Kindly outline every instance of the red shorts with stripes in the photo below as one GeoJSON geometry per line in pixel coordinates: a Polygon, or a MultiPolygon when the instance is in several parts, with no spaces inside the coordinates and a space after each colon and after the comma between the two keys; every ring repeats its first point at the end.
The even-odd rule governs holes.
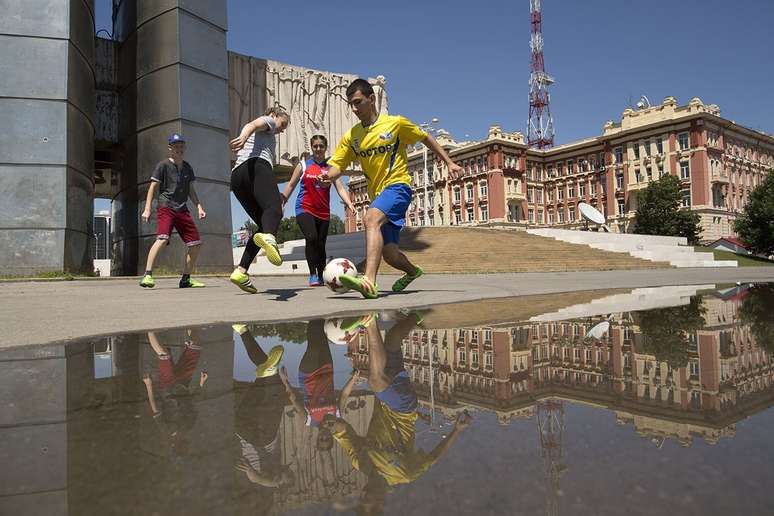
{"type": "Polygon", "coordinates": [[[159,207],[157,210],[157,238],[161,240],[169,240],[173,227],[178,233],[187,246],[201,245],[200,235],[191,215],[188,210],[176,211],[167,207],[159,207]]]}

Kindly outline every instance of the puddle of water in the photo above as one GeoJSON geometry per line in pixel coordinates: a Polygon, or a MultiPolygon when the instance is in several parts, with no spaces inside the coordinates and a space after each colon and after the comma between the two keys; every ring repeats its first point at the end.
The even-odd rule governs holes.
{"type": "Polygon", "coordinates": [[[682,514],[769,514],[772,506],[774,402],[774,289],[771,285],[667,287],[608,293],[545,296],[435,307],[421,311],[371,313],[356,317],[265,325],[211,326],[127,335],[0,351],[0,514],[318,514],[322,513],[647,514],[665,511],[682,514]]]}

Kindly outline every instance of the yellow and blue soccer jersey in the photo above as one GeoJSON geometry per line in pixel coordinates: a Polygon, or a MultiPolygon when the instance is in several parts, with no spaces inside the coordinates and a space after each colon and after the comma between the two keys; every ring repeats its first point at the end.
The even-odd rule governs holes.
{"type": "Polygon", "coordinates": [[[331,159],[327,163],[343,171],[354,161],[359,161],[366,176],[369,196],[372,200],[388,186],[395,184],[411,184],[411,177],[408,171],[407,154],[406,148],[426,138],[427,133],[404,117],[400,116],[380,115],[372,125],[365,127],[360,123],[351,128],[343,137],[331,159]]]}

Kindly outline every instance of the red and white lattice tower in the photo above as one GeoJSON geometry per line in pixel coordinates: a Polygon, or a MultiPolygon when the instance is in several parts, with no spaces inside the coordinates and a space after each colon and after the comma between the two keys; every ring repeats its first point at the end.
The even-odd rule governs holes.
{"type": "Polygon", "coordinates": [[[541,0],[530,0],[531,22],[531,71],[529,81],[529,116],[527,132],[528,146],[541,149],[552,146],[554,141],[554,129],[549,107],[550,95],[547,87],[555,81],[545,72],[543,50],[541,0]]]}

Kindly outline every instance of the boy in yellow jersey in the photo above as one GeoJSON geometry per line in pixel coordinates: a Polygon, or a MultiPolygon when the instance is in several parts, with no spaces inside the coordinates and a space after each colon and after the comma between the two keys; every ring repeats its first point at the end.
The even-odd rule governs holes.
{"type": "MultiPolygon", "coordinates": [[[[421,318],[420,313],[415,313],[401,314],[393,327],[388,330],[383,340],[374,314],[361,319],[368,338],[369,371],[368,382],[375,396],[374,407],[366,436],[361,436],[341,417],[326,416],[323,424],[332,429],[334,438],[348,455],[354,467],[369,477],[361,495],[359,513],[382,513],[385,495],[389,486],[411,483],[420,477],[444,455],[472,420],[467,413],[461,414],[450,434],[429,453],[415,447],[418,400],[415,391],[403,363],[402,342],[421,318]]],[[[340,402],[340,413],[344,414],[346,410],[346,396],[343,392],[340,402]]]]}
{"type": "Polygon", "coordinates": [[[453,178],[462,170],[453,162],[434,138],[404,117],[379,114],[376,108],[376,100],[372,86],[366,80],[357,79],[348,86],[346,93],[349,105],[361,122],[350,129],[343,137],[332,158],[328,160],[329,170],[318,177],[321,182],[330,183],[336,180],[353,161],[359,161],[365,175],[371,204],[365,216],[366,240],[366,265],[365,274],[356,277],[343,275],[339,280],[345,285],[360,292],[363,297],[371,299],[378,297],[376,278],[382,257],[391,266],[406,273],[391,286],[394,292],[402,291],[425,271],[411,263],[399,249],[399,234],[405,222],[405,214],[412,199],[411,177],[408,171],[406,148],[420,141],[446,163],[453,178]]]}

